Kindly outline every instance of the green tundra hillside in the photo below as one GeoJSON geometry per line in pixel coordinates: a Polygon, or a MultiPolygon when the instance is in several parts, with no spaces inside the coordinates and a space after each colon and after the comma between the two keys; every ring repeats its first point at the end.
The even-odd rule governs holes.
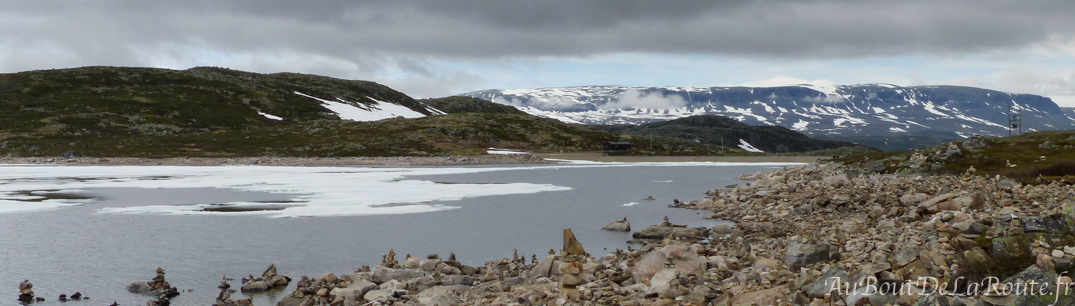
{"type": "MultiPolygon", "coordinates": [[[[552,152],[567,151],[601,150],[603,142],[622,140],[623,136],[586,126],[567,124],[554,120],[534,117],[510,108],[451,97],[420,102],[402,93],[377,83],[291,73],[262,74],[207,67],[178,70],[150,68],[84,67],[79,68],[0,74],[0,156],[58,156],[71,150],[81,155],[108,157],[243,156],[419,156],[483,154],[490,147],[552,152]],[[369,120],[351,118],[372,116],[369,120]]],[[[632,154],[717,154],[720,148],[673,139],[662,149],[632,154]]],[[[722,154],[745,154],[736,149],[722,154]]]]}

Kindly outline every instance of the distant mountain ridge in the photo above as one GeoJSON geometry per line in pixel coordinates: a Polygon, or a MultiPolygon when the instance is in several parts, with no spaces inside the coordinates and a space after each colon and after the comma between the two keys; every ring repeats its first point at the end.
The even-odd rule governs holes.
{"type": "Polygon", "coordinates": [[[660,87],[592,86],[508,90],[486,90],[461,94],[516,107],[530,114],[576,123],[593,124],[638,124],[675,119],[695,115],[719,115],[733,118],[749,125],[777,125],[810,135],[849,136],[878,136],[905,137],[918,135],[943,138],[961,138],[978,134],[990,136],[1007,135],[1008,115],[1009,108],[1022,112],[1023,131],[1075,129],[1075,113],[1059,107],[1050,98],[1028,94],[1015,94],[979,88],[956,86],[923,86],[903,87],[885,84],[841,85],[818,85],[803,84],[771,87],[660,87]]]}

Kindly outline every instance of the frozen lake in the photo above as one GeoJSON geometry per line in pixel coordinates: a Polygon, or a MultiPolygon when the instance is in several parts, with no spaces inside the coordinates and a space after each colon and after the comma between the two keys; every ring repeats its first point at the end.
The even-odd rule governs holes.
{"type": "MultiPolygon", "coordinates": [[[[56,305],[60,293],[83,292],[95,304],[143,305],[150,298],[126,293],[124,286],[132,281],[151,279],[157,266],[165,268],[169,282],[185,292],[173,301],[175,305],[209,305],[215,299],[221,274],[237,278],[259,273],[272,262],[278,265],[280,274],[291,276],[350,273],[362,265],[375,266],[391,247],[401,256],[455,253],[465,264],[480,265],[487,259],[510,257],[515,249],[527,257],[561,247],[561,229],[570,227],[589,252],[597,256],[625,246],[631,234],[600,231],[605,224],[627,217],[636,231],[660,222],[663,217],[692,226],[715,226],[719,223],[693,211],[666,207],[673,200],[702,199],[704,191],[737,183],[736,176],[788,164],[662,163],[441,167],[283,167],[249,166],[198,167],[136,166],[0,166],[0,289],[0,297],[14,303],[17,283],[30,278],[36,293],[56,305]],[[641,200],[652,195],[656,201],[641,200]]],[[[254,295],[255,305],[272,305],[289,290],[254,295]]]]}

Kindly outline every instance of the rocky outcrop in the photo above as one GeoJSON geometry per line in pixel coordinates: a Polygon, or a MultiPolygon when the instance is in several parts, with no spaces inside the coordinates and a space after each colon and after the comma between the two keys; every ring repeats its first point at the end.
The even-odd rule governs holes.
{"type": "Polygon", "coordinates": [[[159,267],[156,271],[156,276],[150,281],[137,281],[133,282],[127,286],[128,292],[156,296],[156,300],[151,301],[146,305],[159,306],[165,306],[170,305],[170,300],[180,294],[179,290],[169,284],[165,278],[165,273],[163,269],[159,267]]]}
{"type": "Polygon", "coordinates": [[[631,232],[631,227],[626,217],[621,221],[616,221],[609,224],[602,228],[605,230],[616,231],[627,232],[631,232]]]}
{"type": "Polygon", "coordinates": [[[226,275],[222,277],[221,284],[217,287],[221,290],[213,306],[253,306],[251,298],[236,300],[231,299],[231,293],[235,293],[235,289],[230,289],[231,285],[228,283],[228,279],[226,275]]]}
{"type": "Polygon", "coordinates": [[[665,216],[665,220],[660,224],[651,226],[643,230],[632,233],[632,242],[650,243],[667,239],[690,241],[697,241],[706,239],[709,235],[709,229],[704,227],[690,228],[685,225],[671,224],[665,216]]]}
{"type": "Polygon", "coordinates": [[[271,264],[263,273],[260,277],[248,280],[241,286],[240,290],[245,293],[250,292],[258,292],[267,291],[276,288],[287,286],[290,282],[292,278],[277,274],[277,269],[275,264],[271,264]]]}
{"type": "Polygon", "coordinates": [[[786,262],[790,270],[795,271],[802,267],[829,260],[829,244],[812,244],[802,243],[795,241],[788,242],[786,262]]]}

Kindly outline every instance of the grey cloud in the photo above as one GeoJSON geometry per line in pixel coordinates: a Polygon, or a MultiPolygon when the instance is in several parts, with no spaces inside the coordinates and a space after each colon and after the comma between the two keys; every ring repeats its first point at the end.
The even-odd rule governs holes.
{"type": "Polygon", "coordinates": [[[1071,38],[1074,27],[1068,12],[1075,11],[1075,1],[1012,2],[1008,1],[709,1],[521,1],[475,0],[406,2],[402,1],[110,1],[5,1],[0,10],[34,25],[4,23],[4,39],[40,38],[81,52],[110,54],[127,46],[202,41],[209,47],[224,51],[291,50],[347,59],[373,54],[404,54],[459,58],[489,58],[523,56],[580,56],[616,52],[659,52],[790,58],[810,58],[972,52],[1021,47],[1057,36],[1071,38]]]}
{"type": "MultiPolygon", "coordinates": [[[[678,0],[660,1],[626,0],[575,1],[571,0],[518,1],[489,0],[399,1],[186,0],[182,1],[138,0],[65,1],[11,0],[0,2],[0,72],[93,65],[148,66],[183,68],[198,65],[214,65],[260,72],[291,71],[379,81],[417,96],[433,97],[458,92],[460,88],[478,89],[485,80],[448,67],[434,67],[437,61],[475,61],[487,63],[505,59],[567,56],[578,57],[620,53],[653,53],[722,56],[788,60],[862,58],[909,55],[957,56],[970,53],[1022,50],[1050,42],[1070,43],[1075,37],[1075,24],[1069,16],[1075,9],[1075,1],[1034,1],[964,0],[942,1],[741,0],[731,1],[678,0]]],[[[1016,78],[1051,86],[1034,90],[1070,93],[1070,79],[1016,78]]]]}

